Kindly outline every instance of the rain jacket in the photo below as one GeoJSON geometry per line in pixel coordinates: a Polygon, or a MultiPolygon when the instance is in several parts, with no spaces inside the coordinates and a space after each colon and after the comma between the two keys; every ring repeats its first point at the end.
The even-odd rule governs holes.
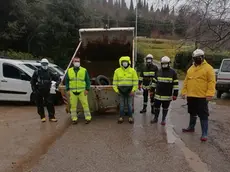
{"type": "Polygon", "coordinates": [[[113,88],[116,93],[119,93],[123,95],[129,95],[131,91],[132,92],[135,92],[138,88],[138,77],[136,71],[131,66],[130,68],[131,60],[130,62],[130,57],[126,56],[124,56],[119,59],[119,63],[120,67],[115,70],[113,78],[113,88]],[[129,62],[129,67],[125,69],[121,64],[121,62],[124,60],[129,62]]]}
{"type": "Polygon", "coordinates": [[[139,79],[139,85],[141,85],[142,83],[143,87],[144,88],[150,89],[148,88],[152,87],[151,84],[152,84],[152,80],[157,74],[158,69],[156,65],[152,64],[149,66],[145,66],[143,70],[141,71],[139,79]]]}
{"type": "Polygon", "coordinates": [[[172,100],[172,96],[176,96],[177,98],[179,89],[177,74],[172,68],[167,68],[169,69],[160,69],[157,74],[155,78],[154,80],[153,78],[153,83],[156,83],[155,99],[163,101],[170,101],[172,100]]]}
{"type": "Polygon", "coordinates": [[[204,61],[201,65],[197,66],[194,65],[194,64],[188,69],[186,77],[184,81],[183,88],[181,93],[182,95],[186,95],[188,97],[195,97],[200,98],[213,97],[215,94],[215,84],[216,86],[215,74],[214,70],[211,65],[209,65],[204,59],[204,61]]]}

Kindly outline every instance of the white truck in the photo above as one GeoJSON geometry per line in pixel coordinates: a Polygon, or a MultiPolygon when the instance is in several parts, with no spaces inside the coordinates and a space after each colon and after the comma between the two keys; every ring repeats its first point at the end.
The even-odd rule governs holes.
{"type": "Polygon", "coordinates": [[[223,59],[219,70],[215,73],[217,73],[217,81],[216,86],[217,94],[217,98],[221,98],[222,94],[225,93],[226,93],[230,92],[230,59],[223,59]]]}
{"type": "MultiPolygon", "coordinates": [[[[115,69],[119,67],[119,58],[122,56],[129,56],[132,62],[131,66],[134,67],[134,28],[126,27],[121,28],[94,28],[80,29],[79,32],[80,36],[80,40],[77,48],[72,58],[76,56],[81,57],[81,65],[87,69],[91,78],[97,78],[92,80],[91,87],[88,98],[90,108],[91,112],[95,112],[104,113],[113,111],[117,111],[119,104],[119,97],[114,91],[112,87],[112,82],[113,76],[115,69]],[[96,80],[98,82],[93,82],[96,80]]],[[[67,97],[64,92],[65,86],[60,84],[60,90],[62,90],[62,94],[67,97]]],[[[72,60],[71,60],[67,69],[65,70],[67,71],[71,64],[72,60]]],[[[81,105],[77,108],[82,111],[81,105]]]]}

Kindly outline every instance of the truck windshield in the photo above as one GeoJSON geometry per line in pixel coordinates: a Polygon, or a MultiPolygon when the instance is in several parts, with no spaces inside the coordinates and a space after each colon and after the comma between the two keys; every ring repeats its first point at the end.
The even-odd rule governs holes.
{"type": "Polygon", "coordinates": [[[230,60],[224,60],[224,61],[221,68],[221,72],[230,72],[230,60]]]}

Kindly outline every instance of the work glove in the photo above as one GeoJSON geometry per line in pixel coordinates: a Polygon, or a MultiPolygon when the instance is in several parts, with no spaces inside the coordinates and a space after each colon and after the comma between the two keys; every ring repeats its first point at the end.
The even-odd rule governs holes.
{"type": "Polygon", "coordinates": [[[138,90],[141,91],[142,87],[141,85],[138,85],[138,90]]]}
{"type": "Polygon", "coordinates": [[[174,96],[172,98],[174,102],[177,98],[177,96],[174,96]]]}

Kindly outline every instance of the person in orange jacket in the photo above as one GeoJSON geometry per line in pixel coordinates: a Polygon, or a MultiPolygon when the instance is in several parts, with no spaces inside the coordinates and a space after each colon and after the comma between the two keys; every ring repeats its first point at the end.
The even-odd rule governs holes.
{"type": "Polygon", "coordinates": [[[206,62],[205,57],[204,51],[200,49],[196,49],[193,53],[192,55],[193,61],[194,61],[192,66],[188,69],[186,77],[184,81],[183,88],[181,93],[184,100],[187,96],[188,113],[190,114],[190,119],[189,126],[186,128],[182,129],[183,132],[194,132],[197,118],[197,115],[200,119],[201,127],[202,131],[202,135],[200,139],[201,141],[205,141],[207,140],[208,130],[208,115],[209,117],[208,103],[213,97],[215,94],[215,84],[216,86],[215,74],[214,70],[211,65],[210,65],[206,62]]]}

